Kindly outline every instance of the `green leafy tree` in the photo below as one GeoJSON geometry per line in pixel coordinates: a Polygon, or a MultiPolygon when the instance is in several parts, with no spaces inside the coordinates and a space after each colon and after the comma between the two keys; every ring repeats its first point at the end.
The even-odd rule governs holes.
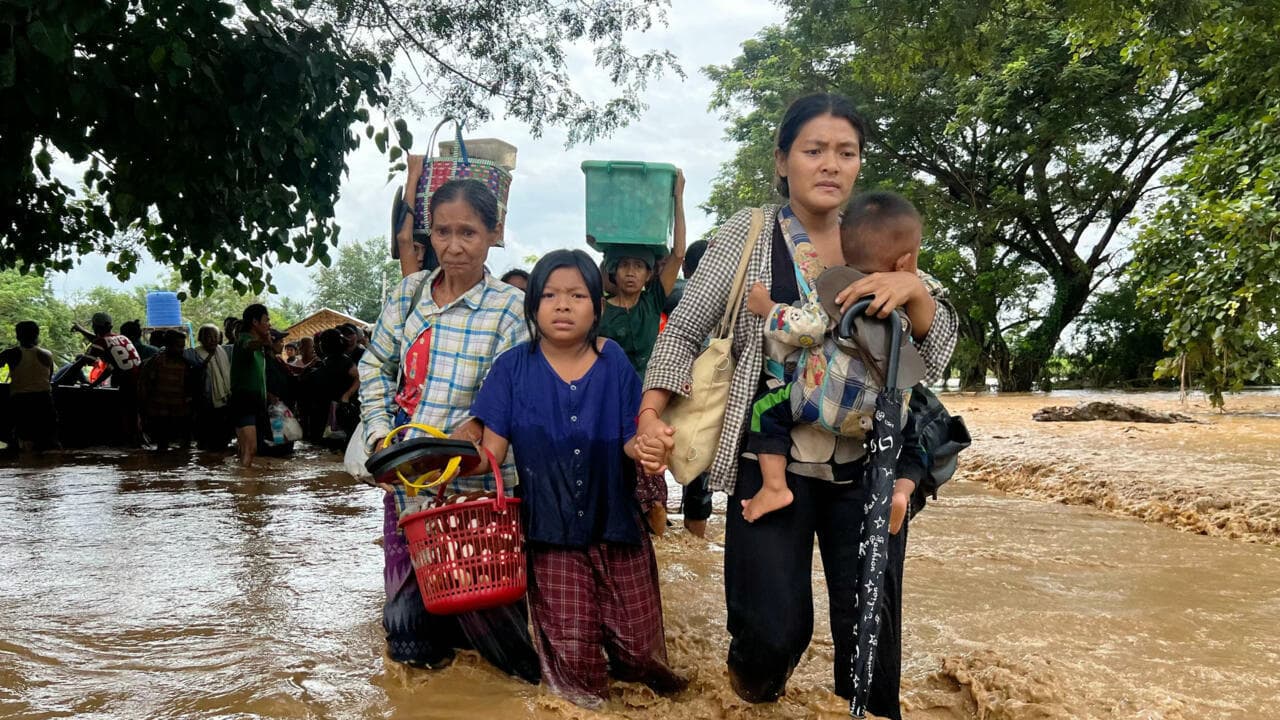
{"type": "Polygon", "coordinates": [[[1206,119],[1193,94],[1199,77],[1168,70],[1155,81],[1122,56],[1120,40],[1083,54],[1072,48],[1068,9],[1038,0],[992,4],[945,0],[874,0],[853,4],[831,0],[787,2],[787,23],[765,29],[731,65],[707,69],[719,87],[713,102],[731,119],[730,138],[741,144],[736,158],[723,170],[708,206],[722,218],[744,204],[760,202],[770,194],[772,129],[788,103],[802,93],[825,89],[848,94],[872,122],[863,185],[923,186],[932,193],[935,242],[956,247],[968,285],[955,285],[966,337],[979,349],[1006,390],[1031,390],[1065,329],[1082,313],[1093,290],[1119,267],[1114,254],[1131,219],[1163,168],[1188,153],[1206,119]],[[1024,302],[1030,286],[1034,302],[1024,302]]]}
{"type": "Polygon", "coordinates": [[[117,333],[123,323],[132,320],[138,320],[145,325],[147,321],[145,295],[147,290],[140,288],[130,290],[103,286],[97,286],[74,296],[68,305],[73,320],[89,330],[92,315],[98,312],[106,312],[112,317],[113,329],[117,333]]]}
{"type": "Polygon", "coordinates": [[[0,270],[0,349],[16,345],[14,326],[21,321],[31,320],[40,324],[41,345],[52,350],[60,361],[64,361],[82,349],[82,344],[70,331],[72,315],[67,306],[56,298],[47,279],[34,275],[20,273],[15,270],[0,270]]]}
{"type": "MultiPolygon", "coordinates": [[[[296,324],[307,317],[311,313],[306,304],[291,297],[280,297],[269,299],[268,305],[271,315],[273,326],[283,330],[296,324]]],[[[290,338],[291,342],[298,338],[290,338]]]]}
{"type": "Polygon", "coordinates": [[[1156,368],[1164,356],[1163,341],[1168,318],[1153,312],[1140,301],[1141,289],[1134,275],[1127,273],[1120,277],[1115,286],[1098,293],[1094,301],[1076,324],[1073,341],[1077,349],[1064,355],[1070,370],[1064,374],[1067,381],[1090,387],[1136,387],[1149,386],[1155,383],[1156,368]]]}
{"type": "Polygon", "coordinates": [[[315,288],[311,309],[327,308],[341,312],[371,323],[379,317],[389,295],[401,279],[399,261],[391,259],[386,251],[387,243],[386,238],[378,237],[357,243],[341,245],[334,266],[317,269],[312,277],[315,288]]]}
{"type": "Polygon", "coordinates": [[[242,293],[272,291],[269,267],[294,260],[326,265],[339,231],[333,215],[347,154],[368,138],[397,168],[412,139],[404,119],[380,126],[371,111],[452,113],[478,120],[488,116],[491,102],[535,129],[563,124],[573,140],[590,139],[617,127],[640,112],[639,91],[649,79],[675,66],[667,52],[631,54],[623,40],[665,18],[662,0],[620,0],[424,3],[401,0],[252,0],[244,3],[122,0],[57,2],[47,1],[0,3],[0,199],[0,268],[22,267],[35,272],[70,269],[81,255],[98,251],[113,257],[108,269],[122,280],[132,276],[147,255],[179,271],[193,294],[200,294],[214,267],[242,293]],[[620,94],[596,103],[582,98],[568,78],[566,59],[570,45],[589,48],[620,94]],[[55,157],[77,163],[78,183],[54,172],[55,157]],[[413,63],[413,81],[393,77],[392,62],[401,57],[413,63]]]}
{"type": "Polygon", "coordinates": [[[1133,277],[1141,284],[1143,304],[1166,319],[1165,347],[1169,355],[1159,366],[1156,374],[1203,387],[1216,407],[1223,407],[1226,392],[1241,389],[1246,383],[1278,381],[1280,308],[1280,104],[1280,5],[1239,0],[1192,0],[1171,4],[1146,0],[1127,3],[1111,12],[1083,3],[1072,35],[1083,50],[1098,53],[1098,45],[1119,45],[1152,83],[1173,73],[1200,77],[1198,98],[1214,122],[1202,132],[1188,160],[1169,178],[1169,196],[1146,226],[1134,250],[1133,277]]]}

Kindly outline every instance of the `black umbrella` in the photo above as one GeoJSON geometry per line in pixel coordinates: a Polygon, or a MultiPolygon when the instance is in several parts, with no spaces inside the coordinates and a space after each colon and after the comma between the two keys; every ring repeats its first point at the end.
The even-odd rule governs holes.
{"type": "MultiPolygon", "coordinates": [[[[865,478],[868,496],[860,532],[856,636],[852,673],[853,696],[850,701],[850,716],[860,718],[865,717],[867,697],[870,690],[881,618],[879,611],[888,556],[889,517],[897,463],[903,443],[903,404],[897,381],[902,330],[900,321],[895,313],[887,321],[891,327],[884,386],[876,400],[873,428],[868,434],[865,478]]],[[[842,337],[853,338],[855,317],[865,312],[872,299],[860,299],[842,318],[839,331],[842,337]]]]}

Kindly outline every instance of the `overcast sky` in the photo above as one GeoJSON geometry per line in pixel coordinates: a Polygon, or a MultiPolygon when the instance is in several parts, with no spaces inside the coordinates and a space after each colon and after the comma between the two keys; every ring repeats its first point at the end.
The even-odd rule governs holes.
{"type": "MultiPolygon", "coordinates": [[[[695,239],[709,229],[710,220],[697,206],[705,201],[719,166],[733,156],[734,146],[724,140],[725,121],[707,109],[714,85],[700,71],[707,64],[725,64],[737,56],[741,43],[767,25],[782,20],[781,8],[762,0],[673,0],[668,16],[669,26],[636,37],[634,49],[664,48],[675,54],[688,77],[667,77],[653,84],[643,96],[649,108],[637,121],[602,142],[565,149],[565,132],[553,128],[534,140],[522,125],[498,117],[492,122],[466,130],[467,137],[497,137],[518,146],[507,220],[506,247],[490,252],[489,267],[496,273],[521,265],[523,257],[562,247],[585,247],[584,193],[582,160],[636,160],[673,163],[683,168],[687,177],[686,206],[689,239],[695,239]]],[[[368,143],[347,159],[350,170],[336,208],[342,243],[388,234],[389,208],[395,184],[386,182],[387,159],[368,143]]],[[[105,269],[106,258],[90,255],[73,271],[51,277],[55,292],[65,297],[98,285],[120,285],[105,269]]],[[[569,68],[581,93],[589,97],[606,98],[610,92],[606,79],[583,52],[570,55],[569,68]]],[[[310,291],[309,270],[296,263],[273,268],[275,283],[282,294],[305,301],[310,291]]],[[[438,118],[410,120],[415,153],[427,153],[427,139],[438,118]]],[[[128,285],[154,282],[164,271],[156,262],[145,262],[128,285]]]]}

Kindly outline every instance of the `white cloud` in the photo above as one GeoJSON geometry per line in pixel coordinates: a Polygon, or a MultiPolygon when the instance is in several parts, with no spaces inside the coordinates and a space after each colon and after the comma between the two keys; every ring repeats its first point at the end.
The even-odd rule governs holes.
{"type": "MultiPolygon", "coordinates": [[[[724,122],[707,108],[715,86],[700,72],[705,65],[729,63],[738,53],[742,43],[768,24],[782,20],[782,9],[771,3],[754,0],[750,2],[675,0],[668,14],[669,25],[631,39],[634,49],[663,48],[675,54],[688,76],[683,80],[670,75],[652,84],[643,97],[649,109],[630,126],[597,143],[565,149],[565,132],[553,128],[535,140],[523,125],[502,118],[467,130],[468,137],[499,137],[519,148],[507,219],[506,248],[491,251],[489,266],[495,272],[522,265],[522,257],[562,247],[585,247],[584,187],[580,164],[587,159],[632,160],[673,163],[683,168],[687,179],[685,203],[690,240],[709,230],[711,221],[696,207],[708,198],[711,183],[721,164],[731,158],[735,147],[724,140],[724,122]]],[[[387,235],[393,183],[386,183],[387,160],[369,142],[346,158],[350,171],[335,209],[342,243],[387,235]]],[[[89,255],[76,270],[53,278],[54,289],[63,296],[115,280],[105,272],[106,258],[89,255]]],[[[606,98],[612,92],[606,77],[593,66],[588,53],[570,52],[570,70],[581,93],[588,98],[606,98]]],[[[285,295],[302,299],[310,295],[310,270],[295,262],[272,269],[277,288],[285,295]]],[[[427,138],[437,119],[410,122],[416,153],[428,152],[427,138]]],[[[151,282],[164,271],[155,262],[145,261],[131,284],[151,282]]]]}

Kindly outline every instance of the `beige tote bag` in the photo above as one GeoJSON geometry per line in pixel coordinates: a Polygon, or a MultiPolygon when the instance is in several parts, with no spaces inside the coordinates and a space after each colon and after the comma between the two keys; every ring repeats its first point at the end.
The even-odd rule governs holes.
{"type": "Polygon", "coordinates": [[[685,486],[710,467],[715,456],[721,434],[735,363],[732,353],[733,333],[742,303],[747,266],[764,222],[763,209],[752,209],[750,226],[722,320],[708,346],[698,356],[693,363],[691,389],[688,396],[673,395],[662,417],[665,423],[676,429],[673,448],[669,456],[668,467],[678,482],[685,486]]]}

